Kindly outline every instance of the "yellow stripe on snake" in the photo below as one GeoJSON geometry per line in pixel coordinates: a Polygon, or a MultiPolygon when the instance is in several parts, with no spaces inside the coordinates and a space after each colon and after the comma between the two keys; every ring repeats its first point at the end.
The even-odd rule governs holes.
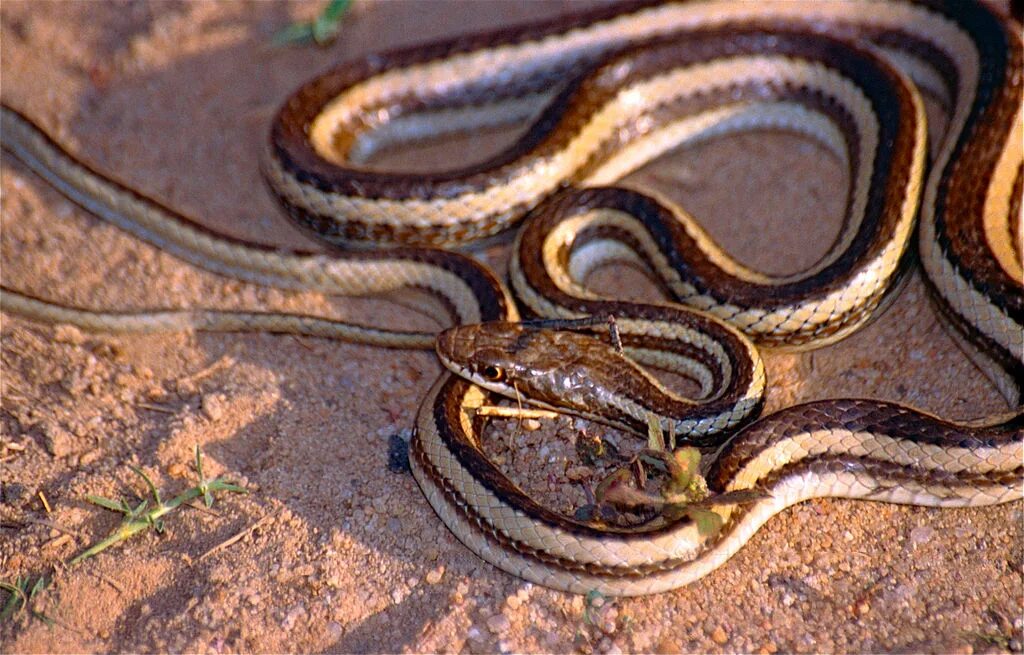
{"type": "Polygon", "coordinates": [[[15,110],[2,107],[2,147],[80,206],[188,262],[218,273],[264,284],[340,295],[378,293],[406,287],[425,289],[441,297],[458,327],[437,335],[341,323],[313,316],[208,310],[120,313],[64,306],[3,287],[3,310],[100,331],[261,330],[310,334],[398,348],[435,348],[448,368],[423,401],[410,449],[414,475],[437,514],[470,550],[512,574],[559,589],[633,595],[681,587],[722,565],[772,515],[807,498],[830,496],[945,507],[991,504],[1022,498],[1024,419],[1018,408],[1024,368],[1021,244],[1022,136],[1022,50],[1019,27],[983,6],[959,2],[705,1],[616,5],[558,20],[377,55],[338,67],[306,84],[285,102],[272,128],[263,173],[291,217],[326,241],[353,249],[326,253],[288,252],[224,237],[89,167],[15,110]],[[715,506],[725,528],[706,537],[687,518],[623,529],[570,518],[538,505],[483,455],[476,412],[491,390],[644,434],[650,415],[685,442],[715,450],[705,474],[712,491],[757,490],[764,497],[752,503],[715,506]],[[608,185],[670,150],[717,137],[763,129],[794,131],[822,145],[847,167],[850,180],[841,232],[823,257],[796,275],[765,275],[733,259],[680,207],[647,193],[608,185]],[[792,407],[758,420],[766,381],[757,347],[814,348],[842,339],[882,312],[911,262],[917,217],[917,253],[938,307],[1015,410],[1010,416],[964,426],[880,400],[828,400],[792,407]],[[366,166],[377,152],[477,129],[526,122],[531,126],[515,143],[481,163],[433,174],[395,174],[366,166]],[[567,320],[614,315],[624,352],[592,336],[518,323],[516,303],[493,274],[469,257],[427,246],[461,245],[518,226],[509,275],[516,297],[531,315],[567,320]],[[582,283],[590,271],[614,260],[646,269],[674,303],[644,305],[603,298],[582,283]],[[937,100],[950,118],[946,134],[928,159],[922,92],[937,100]],[[699,384],[698,398],[685,398],[660,384],[643,366],[676,371],[699,384]]]}

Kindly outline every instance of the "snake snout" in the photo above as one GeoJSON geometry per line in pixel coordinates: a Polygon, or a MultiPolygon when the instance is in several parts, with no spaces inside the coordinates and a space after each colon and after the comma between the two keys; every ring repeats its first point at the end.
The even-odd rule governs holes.
{"type": "Polygon", "coordinates": [[[456,326],[445,330],[438,334],[435,344],[436,353],[443,364],[450,368],[454,365],[462,367],[472,359],[479,347],[475,326],[456,326]]]}

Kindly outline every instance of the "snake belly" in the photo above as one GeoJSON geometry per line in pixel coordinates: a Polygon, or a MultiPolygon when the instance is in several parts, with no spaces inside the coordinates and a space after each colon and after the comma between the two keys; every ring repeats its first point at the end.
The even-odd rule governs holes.
{"type": "MultiPolygon", "coordinates": [[[[526,496],[482,455],[476,409],[488,399],[481,386],[444,374],[423,401],[410,451],[414,475],[437,514],[472,551],[512,574],[558,589],[634,595],[676,588],[708,573],[729,559],[770,516],[809,497],[834,496],[946,507],[991,504],[1021,498],[1024,427],[1020,413],[982,424],[956,424],[900,406],[876,401],[832,400],[791,407],[747,426],[723,443],[728,431],[751,420],[759,409],[764,375],[756,352],[737,331],[768,347],[812,348],[842,339],[882,311],[911,262],[915,217],[920,216],[917,253],[938,306],[1013,407],[1020,402],[1024,308],[1019,240],[1022,184],[1020,30],[981,5],[956,2],[708,1],[620,4],[547,22],[386,53],[336,68],[304,85],[286,101],[275,121],[262,167],[271,189],[295,221],[332,245],[390,248],[323,253],[285,252],[220,235],[89,167],[12,108],[2,108],[3,147],[78,204],[163,249],[214,272],[266,284],[341,294],[377,293],[410,286],[439,295],[455,323],[517,319],[515,303],[495,276],[470,258],[430,247],[456,245],[497,234],[531,216],[517,238],[509,276],[519,300],[535,315],[565,318],[614,313],[637,340],[676,338],[674,360],[736,393],[699,422],[712,427],[705,445],[721,444],[707,479],[715,492],[755,488],[770,496],[750,505],[717,507],[726,527],[708,540],[686,521],[649,530],[600,528],[553,513],[526,496]],[[768,276],[731,259],[682,209],[647,193],[606,186],[670,149],[731,133],[768,128],[799,132],[830,150],[849,170],[848,204],[839,236],[819,262],[792,276],[768,276]],[[478,128],[529,121],[523,137],[485,162],[429,175],[382,172],[365,166],[372,155],[404,144],[478,128]],[[611,260],[645,266],[670,298],[693,309],[700,321],[726,321],[733,327],[715,334],[682,330],[656,306],[634,305],[600,297],[581,282],[589,271],[611,260]],[[922,92],[936,100],[950,116],[947,132],[928,160],[922,92]]],[[[30,317],[98,330],[255,329],[313,334],[394,347],[433,347],[434,335],[270,313],[172,310],[128,313],[69,307],[3,287],[0,306],[30,317]]],[[[668,356],[646,348],[650,360],[668,356]]]]}

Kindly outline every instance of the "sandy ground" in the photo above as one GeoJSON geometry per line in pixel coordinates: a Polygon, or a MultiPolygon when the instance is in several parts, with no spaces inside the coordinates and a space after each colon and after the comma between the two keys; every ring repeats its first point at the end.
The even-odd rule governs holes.
{"type": "MultiPolygon", "coordinates": [[[[586,618],[583,599],[526,584],[480,561],[451,535],[430,510],[410,474],[388,470],[389,437],[410,427],[420,399],[440,370],[431,354],[401,352],[288,336],[183,334],[137,337],[87,335],[3,316],[0,431],[0,578],[49,575],[54,581],[35,603],[56,625],[22,617],[0,625],[0,651],[23,651],[659,651],[924,651],[964,653],[1022,647],[1022,504],[951,512],[840,500],[808,502],[771,520],[738,555],[716,572],[687,588],[653,597],[610,601],[586,618]],[[84,502],[86,493],[137,499],[145,490],[127,465],[141,466],[168,496],[191,485],[190,456],[197,443],[206,455],[207,473],[240,481],[253,493],[219,498],[212,510],[184,508],[168,517],[164,534],[150,532],[69,570],[62,563],[117,526],[117,515],[84,502]],[[242,531],[247,536],[225,548],[207,552],[242,531]]],[[[255,164],[273,112],[297,84],[337,61],[379,48],[560,11],[565,4],[358,3],[331,48],[269,49],[270,36],[293,19],[312,17],[320,5],[259,2],[52,3],[5,1],[0,9],[3,101],[29,114],[97,167],[224,232],[273,244],[312,245],[283,219],[265,192],[255,164]]],[[[2,173],[3,283],[58,300],[109,308],[200,305],[299,308],[372,321],[413,322],[407,310],[379,301],[335,300],[252,287],[195,270],[78,210],[5,154],[2,173]]],[[[680,200],[734,253],[764,270],[793,270],[822,252],[838,228],[845,173],[816,146],[789,135],[749,135],[695,147],[635,176],[680,200]]],[[[1005,409],[1000,397],[944,333],[915,273],[884,317],[839,345],[804,355],[769,354],[770,410],[809,399],[859,395],[899,401],[953,418],[972,418],[1005,409]]],[[[480,154],[470,146],[434,153],[434,163],[480,154]]],[[[505,259],[501,244],[482,253],[495,266],[505,259]]]]}

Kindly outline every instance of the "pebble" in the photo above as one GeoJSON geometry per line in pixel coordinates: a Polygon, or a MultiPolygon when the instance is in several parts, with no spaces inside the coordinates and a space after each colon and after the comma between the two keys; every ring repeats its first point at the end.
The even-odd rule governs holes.
{"type": "Polygon", "coordinates": [[[727,643],[729,639],[729,635],[721,626],[717,626],[713,631],[711,635],[711,639],[716,643],[720,645],[723,645],[727,643]]]}
{"type": "Polygon", "coordinates": [[[224,415],[225,409],[225,398],[220,394],[213,393],[203,395],[201,400],[200,407],[202,413],[211,421],[216,421],[224,415]]]}
{"type": "Polygon", "coordinates": [[[484,641],[484,636],[480,628],[476,626],[471,626],[467,631],[466,635],[468,641],[474,642],[478,643],[484,641]]]}
{"type": "Polygon", "coordinates": [[[588,479],[591,475],[592,471],[589,467],[583,466],[574,466],[567,469],[565,473],[567,479],[574,482],[582,481],[588,479]]]}
{"type": "Polygon", "coordinates": [[[71,434],[55,422],[47,421],[42,424],[42,430],[44,435],[46,450],[55,457],[64,457],[75,451],[75,442],[71,434]]]}
{"type": "Polygon", "coordinates": [[[85,453],[79,457],[79,466],[87,466],[99,460],[102,455],[102,451],[100,449],[96,448],[85,453]]]}
{"type": "Polygon", "coordinates": [[[18,483],[9,483],[2,484],[0,498],[4,503],[14,507],[20,507],[33,496],[30,491],[25,485],[18,483]]]}
{"type": "Polygon", "coordinates": [[[442,579],[445,572],[445,566],[440,566],[433,569],[426,574],[425,579],[426,583],[432,585],[438,584],[442,579]]]}
{"type": "Polygon", "coordinates": [[[336,640],[341,638],[344,634],[344,629],[341,624],[336,621],[331,621],[326,625],[326,630],[330,638],[336,640]]]}
{"type": "Polygon", "coordinates": [[[59,324],[54,329],[54,340],[60,343],[65,343],[73,345],[82,345],[85,341],[85,335],[76,326],[65,324],[59,324]]]}
{"type": "Polygon", "coordinates": [[[505,632],[511,628],[511,623],[507,617],[499,613],[487,619],[486,624],[488,629],[491,633],[498,634],[505,632]]]}
{"type": "Polygon", "coordinates": [[[522,604],[523,601],[516,595],[512,595],[506,599],[505,603],[509,608],[514,610],[519,608],[522,604]]]}
{"type": "Polygon", "coordinates": [[[294,627],[297,622],[306,612],[305,608],[301,605],[296,605],[289,611],[283,620],[281,626],[284,631],[289,631],[294,627]]]}
{"type": "Polygon", "coordinates": [[[534,418],[528,418],[523,421],[523,428],[527,431],[536,431],[540,429],[542,425],[540,421],[534,418]]]}
{"type": "Polygon", "coordinates": [[[934,536],[935,530],[929,526],[919,526],[911,530],[910,537],[911,543],[916,546],[929,543],[934,536]]]}

